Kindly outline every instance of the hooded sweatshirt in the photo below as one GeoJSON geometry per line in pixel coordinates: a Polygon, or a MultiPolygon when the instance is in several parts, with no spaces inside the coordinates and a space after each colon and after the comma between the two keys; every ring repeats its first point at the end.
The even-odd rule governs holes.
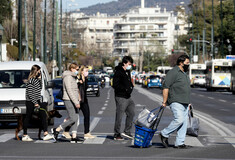
{"type": "Polygon", "coordinates": [[[73,72],[69,71],[65,71],[62,76],[63,82],[63,100],[71,100],[75,105],[80,104],[79,101],[79,90],[77,86],[76,79],[75,79],[77,75],[73,72]]]}
{"type": "Polygon", "coordinates": [[[122,63],[119,63],[119,65],[115,67],[115,73],[113,79],[113,87],[115,90],[115,95],[116,97],[129,98],[131,97],[131,94],[134,86],[133,85],[131,81],[130,71],[127,70],[125,71],[122,66],[122,63]]]}

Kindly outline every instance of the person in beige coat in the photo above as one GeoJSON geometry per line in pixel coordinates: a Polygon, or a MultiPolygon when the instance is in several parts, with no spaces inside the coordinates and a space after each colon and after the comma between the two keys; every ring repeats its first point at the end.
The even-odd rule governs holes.
{"type": "Polygon", "coordinates": [[[77,137],[77,129],[78,127],[77,123],[78,121],[78,117],[75,110],[80,108],[80,99],[79,90],[77,86],[76,78],[78,73],[78,70],[77,72],[78,65],[74,63],[73,63],[69,65],[69,70],[64,72],[62,75],[63,83],[63,98],[68,115],[68,119],[57,127],[52,129],[52,133],[54,134],[54,138],[57,140],[58,135],[60,131],[65,129],[66,127],[71,126],[71,130],[72,134],[71,143],[82,143],[82,140],[78,138],[77,137]]]}

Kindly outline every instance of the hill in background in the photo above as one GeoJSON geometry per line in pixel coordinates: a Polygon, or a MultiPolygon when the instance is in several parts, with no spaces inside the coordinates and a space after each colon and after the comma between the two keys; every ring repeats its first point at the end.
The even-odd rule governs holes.
{"type": "MultiPolygon", "coordinates": [[[[102,13],[106,13],[109,15],[115,15],[125,13],[129,11],[129,9],[130,9],[137,6],[141,6],[141,0],[117,0],[119,1],[114,1],[106,3],[101,3],[85,8],[81,8],[80,11],[88,15],[92,15],[97,13],[98,12],[102,13]]],[[[166,7],[167,11],[172,11],[174,10],[176,6],[180,5],[180,2],[184,2],[186,9],[187,7],[187,6],[190,2],[190,0],[145,0],[145,7],[156,7],[157,4],[160,4],[159,5],[162,9],[166,7]]]]}

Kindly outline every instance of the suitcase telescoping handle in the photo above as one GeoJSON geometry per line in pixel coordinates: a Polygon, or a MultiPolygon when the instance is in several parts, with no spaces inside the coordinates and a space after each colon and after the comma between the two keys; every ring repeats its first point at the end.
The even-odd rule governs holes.
{"type": "Polygon", "coordinates": [[[161,106],[156,108],[152,110],[151,110],[148,116],[147,120],[149,123],[153,122],[153,123],[152,128],[153,129],[157,129],[158,126],[164,110],[166,108],[163,106],[161,106]],[[157,111],[158,110],[159,110],[157,114],[155,114],[155,116],[151,118],[150,122],[149,120],[151,113],[153,113],[157,111]],[[152,121],[156,121],[154,122],[152,121]]]}

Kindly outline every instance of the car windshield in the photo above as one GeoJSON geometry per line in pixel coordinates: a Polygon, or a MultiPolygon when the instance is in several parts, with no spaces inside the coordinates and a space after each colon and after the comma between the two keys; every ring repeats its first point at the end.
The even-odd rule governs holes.
{"type": "Polygon", "coordinates": [[[30,71],[28,70],[1,70],[0,73],[0,89],[5,88],[26,88],[26,83],[28,82],[28,78],[30,71]]]}
{"type": "Polygon", "coordinates": [[[160,76],[150,76],[150,79],[157,79],[158,78],[159,80],[160,76]]]}
{"type": "Polygon", "coordinates": [[[62,80],[63,79],[54,79],[52,80],[54,83],[54,89],[61,89],[63,87],[62,80]]]}
{"type": "Polygon", "coordinates": [[[197,74],[201,75],[205,74],[205,70],[202,70],[192,69],[192,74],[197,74]]]}
{"type": "Polygon", "coordinates": [[[96,77],[92,76],[88,76],[88,82],[96,82],[96,80],[97,82],[96,77]]]}

